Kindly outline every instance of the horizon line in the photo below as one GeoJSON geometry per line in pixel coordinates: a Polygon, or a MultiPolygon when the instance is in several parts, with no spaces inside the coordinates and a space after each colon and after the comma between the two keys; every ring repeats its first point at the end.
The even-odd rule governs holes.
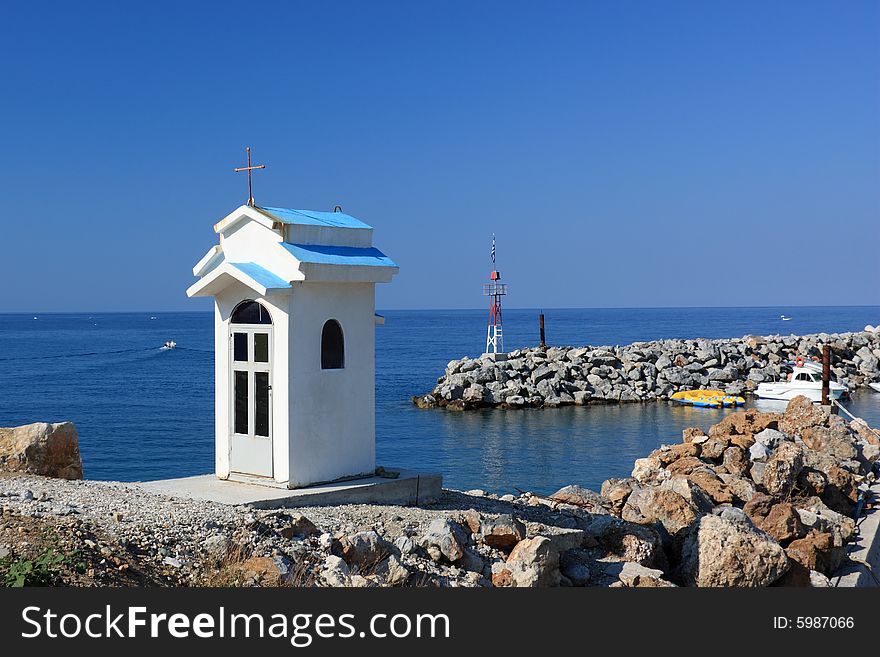
{"type": "MultiPolygon", "coordinates": [[[[860,304],[832,305],[742,305],[720,306],[578,306],[564,307],[560,306],[530,307],[508,307],[508,311],[524,311],[583,310],[677,310],[746,309],[801,308],[809,309],[822,308],[880,308],[880,304],[860,304]]],[[[94,314],[124,314],[173,313],[212,314],[214,310],[189,310],[127,309],[125,310],[79,310],[57,311],[35,311],[37,310],[0,312],[0,316],[23,315],[71,315],[94,314]]],[[[453,308],[449,307],[431,308],[377,308],[375,312],[435,312],[440,311],[455,312],[484,311],[485,307],[453,308]]]]}

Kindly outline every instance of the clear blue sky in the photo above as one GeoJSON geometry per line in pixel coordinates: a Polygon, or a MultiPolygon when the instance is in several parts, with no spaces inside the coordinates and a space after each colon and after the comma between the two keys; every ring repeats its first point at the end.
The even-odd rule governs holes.
{"type": "Polygon", "coordinates": [[[880,300],[880,2],[867,2],[432,2],[6,2],[0,27],[2,247],[0,261],[0,312],[207,309],[204,300],[185,299],[193,265],[216,240],[211,225],[246,199],[246,180],[230,170],[242,163],[245,144],[269,168],[254,175],[257,204],[329,210],[336,204],[375,227],[375,243],[402,266],[393,284],[379,286],[378,305],[385,308],[480,307],[480,284],[488,276],[490,233],[497,233],[499,264],[515,307],[879,304],[880,300]]]}

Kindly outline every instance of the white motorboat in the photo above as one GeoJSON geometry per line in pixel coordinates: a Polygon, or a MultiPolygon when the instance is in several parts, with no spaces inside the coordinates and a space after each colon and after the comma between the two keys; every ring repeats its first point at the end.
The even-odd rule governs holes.
{"type": "Polygon", "coordinates": [[[792,318],[785,315],[780,315],[780,319],[783,321],[790,321],[792,318]]]}
{"type": "Polygon", "coordinates": [[[175,348],[178,344],[174,341],[172,340],[168,340],[164,343],[163,348],[166,349],[171,349],[175,348]]]}
{"type": "MultiPolygon", "coordinates": [[[[817,403],[821,401],[822,385],[822,368],[821,364],[799,358],[797,362],[792,366],[792,372],[786,381],[760,383],[755,391],[758,397],[764,399],[789,400],[799,395],[804,395],[817,403]]],[[[832,379],[829,383],[829,396],[833,399],[837,399],[848,393],[848,389],[832,379]]]]}
{"type": "Polygon", "coordinates": [[[868,385],[874,390],[878,392],[880,392],[880,382],[873,382],[868,385]]]}

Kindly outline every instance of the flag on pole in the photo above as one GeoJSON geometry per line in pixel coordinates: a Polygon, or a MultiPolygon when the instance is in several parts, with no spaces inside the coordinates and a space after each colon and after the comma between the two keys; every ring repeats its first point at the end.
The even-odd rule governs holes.
{"type": "Polygon", "coordinates": [[[493,264],[494,265],[496,261],[496,251],[495,240],[495,236],[493,233],[492,242],[491,253],[491,257],[493,264]]]}

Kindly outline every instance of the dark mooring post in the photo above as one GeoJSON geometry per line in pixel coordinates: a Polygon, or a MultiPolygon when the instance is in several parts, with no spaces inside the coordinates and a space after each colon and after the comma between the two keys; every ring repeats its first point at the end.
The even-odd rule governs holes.
{"type": "Polygon", "coordinates": [[[826,344],[823,346],[822,357],[822,384],[821,401],[822,405],[826,406],[830,404],[829,398],[830,386],[830,346],[826,344]]]}
{"type": "Polygon", "coordinates": [[[540,312],[539,317],[540,344],[540,347],[545,347],[545,321],[544,314],[540,312]]]}

